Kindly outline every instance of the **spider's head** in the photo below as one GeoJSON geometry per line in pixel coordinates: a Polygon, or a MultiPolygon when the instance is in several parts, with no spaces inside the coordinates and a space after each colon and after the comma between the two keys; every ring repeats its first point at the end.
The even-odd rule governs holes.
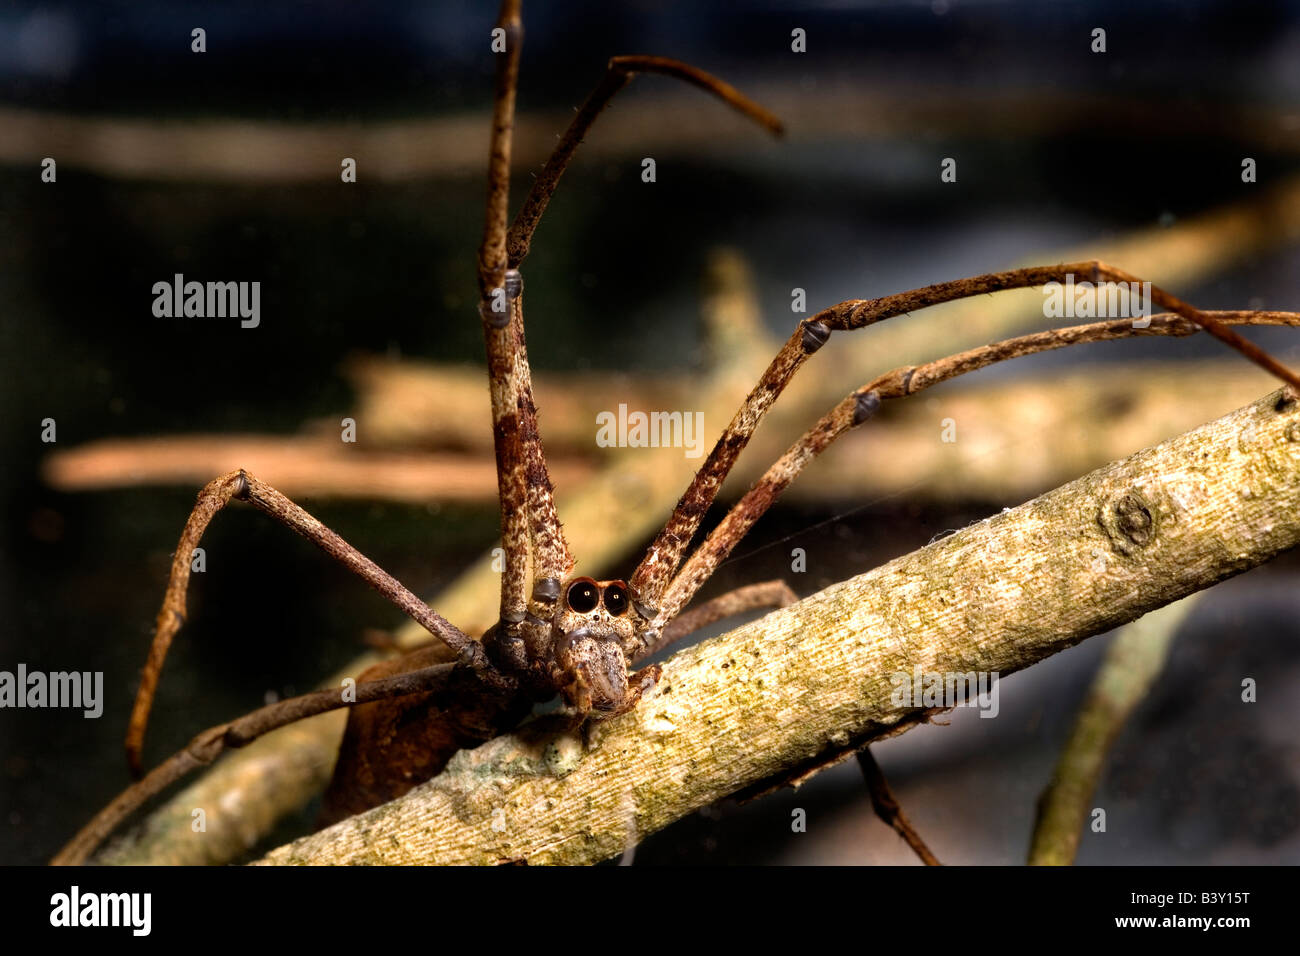
{"type": "Polygon", "coordinates": [[[584,576],[565,582],[553,621],[557,664],[574,680],[565,690],[565,698],[593,716],[610,715],[624,710],[628,701],[627,662],[623,648],[631,646],[634,630],[630,595],[624,581],[596,581],[584,576]]]}

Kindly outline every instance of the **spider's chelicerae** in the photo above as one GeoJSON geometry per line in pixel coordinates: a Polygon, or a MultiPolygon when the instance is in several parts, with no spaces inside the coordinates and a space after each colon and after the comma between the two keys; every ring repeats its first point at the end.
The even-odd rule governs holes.
{"type": "MultiPolygon", "coordinates": [[[[288,498],[243,470],[215,479],[203,489],[180,538],[128,731],[127,758],[138,775],[148,714],[169,644],[184,620],[191,556],[211,518],[233,499],[246,501],[321,546],[429,631],[438,641],[366,672],[350,694],[330,689],[283,701],[206,731],[110,804],[61,852],[57,862],[81,862],[136,807],[183,774],[277,727],[326,710],[365,703],[373,706],[353,709],[326,803],[326,818],[341,818],[397,796],[437,773],[454,753],[517,726],[537,703],[560,695],[577,724],[623,715],[657,684],[659,666],[636,666],[692,630],[744,610],[788,604],[796,598],[781,581],[748,586],[682,613],[713,572],[808,462],[844,433],[870,419],[884,402],[1000,361],[1073,344],[1136,335],[1188,335],[1203,329],[1299,390],[1300,378],[1228,327],[1234,324],[1298,324],[1294,314],[1257,312],[1203,312],[1152,285],[1149,298],[1165,311],[1142,324],[1127,318],[1024,335],[918,366],[896,369],[855,390],[795,442],[688,556],[688,546],[750,436],[796,372],[838,331],[857,329],[935,304],[990,292],[1082,279],[1096,283],[1131,283],[1136,277],[1094,260],[982,275],[873,299],[841,301],[799,322],[721,435],[645,554],[625,581],[574,576],[576,564],[559,521],[538,426],[524,336],[524,265],[534,231],[575,150],[610,99],[637,73],[659,73],[697,85],[777,135],[783,127],[775,117],[722,81],[675,60],[647,56],[615,57],[538,176],[512,224],[508,222],[508,191],[521,34],[520,0],[504,0],[496,30],[497,80],[489,162],[486,225],[478,259],[479,313],[486,342],[504,552],[499,619],[479,640],[468,636],[288,498]]],[[[863,758],[874,796],[888,793],[868,757],[863,758]]]]}

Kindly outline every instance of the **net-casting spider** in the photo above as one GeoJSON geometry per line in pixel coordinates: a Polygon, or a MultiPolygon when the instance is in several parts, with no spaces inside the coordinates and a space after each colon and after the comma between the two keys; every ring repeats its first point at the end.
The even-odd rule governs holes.
{"type": "MultiPolygon", "coordinates": [[[[727,426],[630,578],[600,581],[572,574],[576,565],[557,515],[534,403],[524,333],[522,267],[538,222],[575,150],[612,97],[638,73],[659,73],[695,84],[779,136],[781,122],[729,85],[689,65],[659,57],[616,57],[565,133],[509,226],[507,218],[511,147],[522,31],[519,0],[504,0],[495,33],[505,48],[498,53],[485,230],[478,256],[479,312],[486,342],[504,554],[498,622],[477,640],[462,632],[366,557],[285,496],[242,469],[215,479],[201,491],[179,541],[128,730],[125,751],[137,777],[150,707],[169,645],[184,621],[192,553],[212,517],[232,500],[244,500],[319,545],[429,631],[438,641],[367,671],[353,688],[323,690],[278,703],[209,729],[114,800],[61,851],[55,862],[82,862],[129,813],[181,775],[277,727],[333,708],[374,703],[352,711],[326,804],[326,815],[336,819],[393,798],[437,773],[454,753],[516,727],[537,703],[560,695],[577,724],[624,714],[656,685],[658,665],[628,670],[702,625],[748,609],[785,605],[796,598],[781,581],[747,586],[682,613],[698,590],[801,470],[840,435],[870,419],[883,403],[1002,360],[1080,343],[1140,335],[1189,335],[1203,329],[1300,391],[1300,377],[1230,329],[1231,324],[1300,324],[1293,313],[1203,312],[1152,285],[1149,298],[1165,310],[1143,325],[1126,318],[1020,336],[919,366],[895,369],[851,393],[789,447],[688,557],[687,551],[716,495],[758,424],[796,372],[838,331],[858,329],[926,307],[984,293],[1080,278],[1095,283],[1137,282],[1133,276],[1097,261],[1045,265],[961,279],[879,298],[843,301],[800,321],[727,426]]],[[[889,794],[868,755],[862,762],[882,817],[889,794]]]]}

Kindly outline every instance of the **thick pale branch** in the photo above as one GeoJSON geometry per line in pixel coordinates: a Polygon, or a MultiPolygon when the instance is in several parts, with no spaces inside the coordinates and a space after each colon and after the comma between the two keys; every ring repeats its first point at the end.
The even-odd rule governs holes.
{"type": "Polygon", "coordinates": [[[588,863],[617,856],[628,843],[722,797],[852,753],[868,742],[906,729],[925,717],[921,709],[894,705],[895,673],[1012,672],[1262,562],[1300,542],[1300,403],[1280,391],[1207,425],[1137,454],[714,640],[690,648],[668,662],[658,689],[631,714],[597,727],[588,750],[573,736],[521,731],[456,756],[443,774],[400,799],[270,853],[268,863],[588,863]]]}

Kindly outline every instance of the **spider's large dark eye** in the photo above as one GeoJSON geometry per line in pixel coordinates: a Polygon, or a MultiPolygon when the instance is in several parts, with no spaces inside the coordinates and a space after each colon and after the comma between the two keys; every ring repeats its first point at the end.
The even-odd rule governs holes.
{"type": "Polygon", "coordinates": [[[587,613],[593,610],[599,605],[600,593],[594,581],[587,579],[579,579],[571,584],[566,594],[566,602],[569,608],[578,613],[587,613]]]}
{"type": "Polygon", "coordinates": [[[603,593],[603,600],[605,608],[613,615],[620,616],[625,613],[629,605],[629,596],[623,585],[617,582],[607,585],[603,593]]]}

